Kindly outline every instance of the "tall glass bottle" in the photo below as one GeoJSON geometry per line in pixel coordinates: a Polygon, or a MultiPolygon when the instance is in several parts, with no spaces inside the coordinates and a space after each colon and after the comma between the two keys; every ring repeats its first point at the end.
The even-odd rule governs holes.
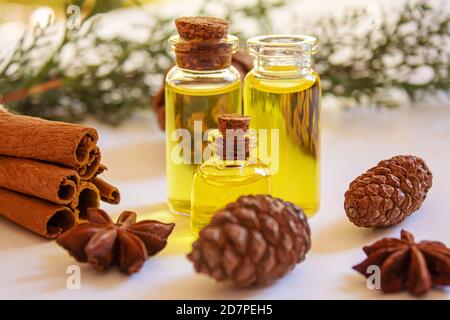
{"type": "Polygon", "coordinates": [[[168,205],[173,212],[189,214],[191,205],[191,188],[194,171],[203,160],[203,151],[207,144],[204,134],[208,129],[217,127],[217,118],[219,114],[232,112],[242,113],[241,83],[239,73],[231,64],[232,54],[238,50],[238,38],[228,34],[228,22],[221,19],[202,17],[184,17],[176,20],[176,24],[179,34],[169,39],[169,47],[176,57],[176,65],[168,73],[166,77],[166,98],[165,102],[166,130],[166,165],[168,189],[168,205]]]}
{"type": "MultiPolygon", "coordinates": [[[[272,195],[294,203],[303,208],[310,217],[319,209],[320,203],[320,119],[321,89],[319,76],[311,67],[311,57],[317,50],[317,39],[307,36],[275,35],[256,37],[248,40],[247,47],[250,54],[254,59],[254,69],[246,76],[244,94],[244,114],[251,116],[253,129],[267,129],[267,152],[263,152],[260,157],[263,162],[268,163],[273,174],[272,183],[272,195]]],[[[264,141],[260,134],[259,142],[264,141]]]]}
{"type": "Polygon", "coordinates": [[[248,130],[249,117],[230,114],[219,116],[219,129],[209,131],[210,150],[213,155],[201,165],[197,169],[193,179],[191,222],[192,232],[197,233],[208,224],[213,215],[219,210],[243,195],[258,194],[271,194],[271,178],[269,168],[257,158],[257,138],[255,130],[248,130]]]}

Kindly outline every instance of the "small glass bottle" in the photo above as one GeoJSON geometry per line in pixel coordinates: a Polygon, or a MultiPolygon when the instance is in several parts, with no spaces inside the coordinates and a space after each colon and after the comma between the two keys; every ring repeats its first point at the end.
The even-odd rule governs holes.
{"type": "Polygon", "coordinates": [[[207,142],[204,134],[208,128],[217,128],[217,116],[222,113],[242,113],[241,82],[239,73],[231,64],[232,54],[238,50],[238,38],[228,34],[228,22],[221,19],[202,17],[184,17],[176,19],[176,25],[179,35],[173,36],[169,39],[169,47],[176,57],[176,65],[168,73],[166,77],[165,115],[166,127],[166,165],[168,189],[168,204],[171,211],[186,214],[190,214],[192,177],[196,168],[203,160],[203,152],[207,142]]]}
{"type": "Polygon", "coordinates": [[[192,231],[197,234],[202,228],[208,224],[212,216],[220,209],[229,203],[235,201],[240,195],[259,194],[271,194],[271,178],[269,168],[257,158],[257,138],[255,130],[248,130],[250,118],[233,114],[219,115],[219,129],[209,131],[210,150],[213,155],[201,165],[197,169],[193,179],[191,221],[192,231]]]}
{"type": "MultiPolygon", "coordinates": [[[[248,40],[247,47],[250,54],[254,59],[254,69],[247,74],[244,87],[244,114],[251,116],[253,129],[267,129],[267,152],[260,153],[261,160],[270,166],[273,176],[273,195],[294,203],[303,208],[309,217],[318,210],[320,205],[320,119],[321,89],[319,75],[311,68],[311,57],[317,50],[317,40],[309,36],[282,36],[275,35],[255,37],[248,40]]],[[[260,134],[259,142],[263,141],[260,134]]]]}

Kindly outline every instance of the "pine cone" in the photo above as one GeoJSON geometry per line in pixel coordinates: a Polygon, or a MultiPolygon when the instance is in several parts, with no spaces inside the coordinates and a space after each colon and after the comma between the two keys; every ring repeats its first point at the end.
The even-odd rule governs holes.
{"type": "MultiPolygon", "coordinates": [[[[162,86],[158,91],[153,97],[153,109],[157,116],[159,126],[163,131],[165,128],[165,76],[164,78],[162,86]]],[[[242,82],[246,75],[253,67],[252,59],[246,52],[241,50],[236,53],[232,56],[232,65],[237,69],[241,76],[242,82]]]]}
{"type": "Polygon", "coordinates": [[[432,185],[432,175],[426,163],[419,157],[408,155],[396,156],[390,159],[379,162],[378,165],[372,168],[352,181],[347,192],[345,194],[345,200],[344,207],[350,221],[356,225],[362,227],[388,227],[399,223],[406,219],[410,214],[420,208],[421,204],[426,199],[427,192],[432,185]]]}
{"type": "Polygon", "coordinates": [[[294,268],[296,264],[302,262],[311,246],[310,233],[308,222],[303,210],[291,203],[267,195],[241,196],[236,202],[228,204],[225,208],[216,213],[209,224],[201,230],[199,238],[193,245],[192,251],[187,258],[192,261],[196,272],[204,273],[214,278],[218,281],[231,280],[239,286],[244,287],[256,285],[265,285],[281,277],[294,268]]]}

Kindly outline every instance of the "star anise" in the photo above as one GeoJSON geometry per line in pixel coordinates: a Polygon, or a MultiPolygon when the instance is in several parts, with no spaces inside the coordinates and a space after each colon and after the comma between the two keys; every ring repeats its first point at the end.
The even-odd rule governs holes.
{"type": "Polygon", "coordinates": [[[416,244],[412,234],[402,229],[400,239],[394,238],[384,238],[362,249],[368,257],[359,264],[352,268],[367,277],[373,274],[367,270],[369,266],[378,266],[380,269],[380,284],[382,292],[396,292],[406,289],[412,294],[417,295],[425,294],[433,285],[450,285],[450,250],[445,244],[435,241],[422,241],[416,244]]]}
{"type": "Polygon", "coordinates": [[[89,208],[88,211],[89,222],[77,225],[64,233],[57,239],[57,243],[67,250],[78,262],[87,262],[98,270],[103,271],[109,269],[112,265],[117,265],[122,272],[129,274],[139,271],[146,259],[150,256],[154,255],[160,251],[166,246],[168,237],[176,224],[170,223],[168,224],[153,220],[144,220],[136,223],[136,212],[124,211],[119,217],[115,224],[106,212],[97,208],[89,208]]]}

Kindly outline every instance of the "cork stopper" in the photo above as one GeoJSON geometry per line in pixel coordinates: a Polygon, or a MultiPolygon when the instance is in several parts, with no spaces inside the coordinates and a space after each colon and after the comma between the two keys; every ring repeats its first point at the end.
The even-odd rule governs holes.
{"type": "Polygon", "coordinates": [[[248,159],[250,155],[250,140],[246,133],[248,132],[251,117],[232,113],[228,114],[219,115],[218,120],[218,128],[222,135],[223,136],[216,140],[218,154],[222,159],[231,160],[241,160],[248,159]],[[232,130],[231,132],[227,132],[227,130],[232,130]]]}
{"type": "Polygon", "coordinates": [[[231,66],[232,56],[239,48],[239,41],[237,37],[228,34],[228,22],[222,19],[210,17],[180,17],[175,20],[175,24],[178,31],[179,35],[169,38],[169,46],[176,56],[176,64],[181,68],[189,70],[202,71],[208,71],[225,69],[231,66]]]}
{"type": "Polygon", "coordinates": [[[175,20],[176,27],[180,37],[186,40],[214,41],[218,41],[225,38],[227,36],[229,28],[229,24],[226,20],[218,18],[210,17],[180,17],[175,20]]]}
{"type": "Polygon", "coordinates": [[[227,114],[219,115],[218,120],[218,127],[221,133],[224,135],[226,134],[226,130],[229,129],[235,130],[240,129],[245,132],[248,130],[250,122],[250,117],[248,116],[240,115],[233,113],[229,113],[231,114],[227,114]]]}

